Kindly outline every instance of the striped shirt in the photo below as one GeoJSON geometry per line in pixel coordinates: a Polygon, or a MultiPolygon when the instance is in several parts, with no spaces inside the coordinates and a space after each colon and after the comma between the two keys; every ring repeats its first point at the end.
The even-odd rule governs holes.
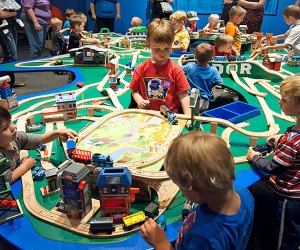
{"type": "Polygon", "coordinates": [[[294,130],[290,126],[280,139],[278,144],[273,155],[273,160],[279,164],[285,167],[283,171],[277,175],[271,175],[269,182],[270,188],[275,192],[281,195],[292,198],[300,198],[300,131],[294,130]]]}

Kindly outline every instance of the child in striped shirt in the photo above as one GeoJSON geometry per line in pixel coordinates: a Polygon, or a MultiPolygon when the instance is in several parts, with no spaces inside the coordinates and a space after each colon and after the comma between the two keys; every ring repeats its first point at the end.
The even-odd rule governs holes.
{"type": "Polygon", "coordinates": [[[280,88],[281,98],[279,102],[280,107],[287,116],[296,116],[296,124],[288,128],[284,134],[271,136],[267,141],[273,141],[276,146],[271,161],[261,157],[260,153],[253,150],[253,148],[249,148],[247,158],[248,160],[252,161],[253,166],[257,169],[270,174],[269,180],[263,180],[256,183],[251,188],[255,201],[255,216],[252,236],[250,240],[250,249],[297,249],[300,244],[300,152],[300,75],[288,77],[282,81],[280,88]]]}

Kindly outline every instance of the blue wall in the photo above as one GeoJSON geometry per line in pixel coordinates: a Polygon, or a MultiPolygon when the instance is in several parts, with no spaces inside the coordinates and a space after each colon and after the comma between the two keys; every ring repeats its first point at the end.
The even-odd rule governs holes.
{"type": "MultiPolygon", "coordinates": [[[[121,7],[121,20],[116,20],[115,27],[115,31],[123,34],[126,33],[130,25],[131,18],[134,16],[138,16],[142,18],[143,24],[147,24],[149,17],[149,5],[148,0],[119,0],[121,7]]],[[[277,12],[277,16],[265,16],[262,27],[262,31],[277,34],[285,33],[288,28],[283,19],[282,14],[283,9],[287,6],[295,3],[296,0],[279,0],[277,12]]],[[[64,13],[66,8],[72,8],[77,11],[81,11],[87,13],[89,6],[89,0],[81,0],[77,1],[71,0],[52,0],[52,4],[62,9],[64,13]]],[[[198,23],[198,27],[201,28],[205,26],[207,22],[208,15],[201,15],[198,23]]],[[[93,30],[93,23],[89,18],[87,25],[86,30],[93,30]]],[[[174,0],[177,1],[185,1],[183,0],[174,0]]]]}

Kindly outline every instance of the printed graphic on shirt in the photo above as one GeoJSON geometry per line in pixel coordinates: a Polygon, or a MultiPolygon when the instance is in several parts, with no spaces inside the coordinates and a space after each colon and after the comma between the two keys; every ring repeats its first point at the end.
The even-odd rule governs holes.
{"type": "Polygon", "coordinates": [[[179,232],[176,244],[178,245],[182,245],[183,243],[183,233],[185,233],[191,229],[195,221],[196,217],[196,211],[193,212],[187,216],[182,225],[179,232]]]}
{"type": "Polygon", "coordinates": [[[166,97],[171,82],[170,79],[158,78],[144,78],[144,82],[146,87],[146,93],[149,100],[151,99],[155,99],[164,100],[166,97]]]}

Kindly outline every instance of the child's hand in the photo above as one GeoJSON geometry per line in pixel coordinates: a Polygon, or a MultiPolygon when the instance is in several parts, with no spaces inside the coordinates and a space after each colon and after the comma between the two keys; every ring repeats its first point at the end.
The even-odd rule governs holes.
{"type": "Polygon", "coordinates": [[[282,137],[282,134],[278,134],[280,135],[273,135],[267,138],[267,142],[273,142],[276,147],[278,143],[280,138],[282,137]]]}
{"type": "Polygon", "coordinates": [[[191,126],[191,120],[189,120],[185,123],[187,124],[184,126],[187,126],[185,127],[189,129],[191,126]]]}
{"type": "Polygon", "coordinates": [[[261,50],[261,51],[265,51],[270,49],[270,46],[264,46],[266,47],[262,47],[261,50]]]}
{"type": "Polygon", "coordinates": [[[60,139],[64,142],[66,142],[69,138],[74,139],[78,136],[76,132],[74,130],[68,129],[59,129],[58,131],[60,139]]]}
{"type": "Polygon", "coordinates": [[[139,109],[145,109],[149,106],[150,102],[149,100],[145,100],[143,99],[137,103],[139,109]]]}
{"type": "Polygon", "coordinates": [[[36,163],[36,160],[34,158],[30,157],[26,157],[22,159],[21,167],[22,166],[24,169],[26,173],[29,169],[30,169],[34,167],[36,163]]]}
{"type": "Polygon", "coordinates": [[[151,218],[148,220],[141,226],[140,231],[141,235],[147,243],[154,247],[156,249],[170,249],[170,243],[167,238],[162,228],[160,228],[158,224],[152,219],[151,218]]]}
{"type": "Polygon", "coordinates": [[[254,155],[260,155],[260,153],[256,151],[254,151],[252,147],[249,147],[248,152],[246,156],[246,159],[250,161],[251,161],[254,155]]]}

